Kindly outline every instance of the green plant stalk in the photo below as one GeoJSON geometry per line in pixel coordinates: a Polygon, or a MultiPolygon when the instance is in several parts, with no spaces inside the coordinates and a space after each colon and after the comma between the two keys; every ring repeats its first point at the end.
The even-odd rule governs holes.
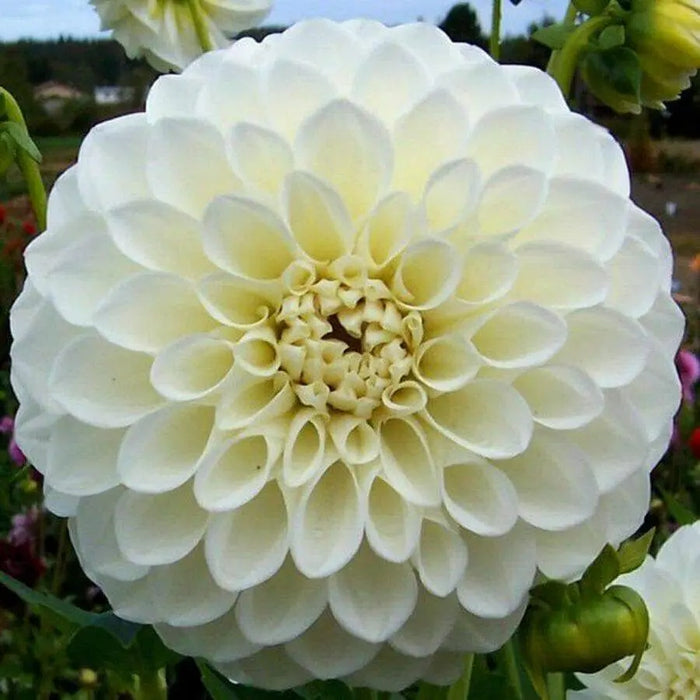
{"type": "Polygon", "coordinates": [[[501,0],[492,0],[492,16],[489,49],[490,55],[495,61],[499,61],[500,57],[500,36],[502,12],[501,0]]]}
{"type": "Polygon", "coordinates": [[[159,669],[154,671],[144,671],[137,676],[135,684],[135,691],[134,696],[135,700],[167,700],[167,687],[163,676],[159,669]]]}
{"type": "MultiPolygon", "coordinates": [[[[46,192],[41,175],[38,163],[31,158],[23,149],[18,148],[16,159],[18,165],[26,183],[31,204],[36,218],[39,231],[46,230],[46,220],[47,198],[46,192]]],[[[13,96],[5,89],[0,86],[0,94],[4,99],[4,103],[7,119],[17,124],[27,132],[26,123],[20,108],[13,96]]]]}
{"type": "Polygon", "coordinates": [[[474,654],[465,654],[464,670],[461,677],[448,689],[446,700],[468,700],[472,673],[475,656],[474,654]]]}
{"type": "Polygon", "coordinates": [[[503,657],[506,669],[508,679],[517,699],[518,700],[523,700],[524,696],[519,670],[515,654],[514,643],[512,638],[503,646],[503,657]]]}
{"type": "MultiPolygon", "coordinates": [[[[574,24],[578,11],[573,2],[569,2],[565,15],[563,19],[563,24],[570,26],[574,24]]],[[[560,51],[554,50],[550,56],[546,70],[551,76],[560,51]]]]}
{"type": "Polygon", "coordinates": [[[551,673],[547,675],[547,687],[550,698],[550,700],[565,700],[566,691],[564,673],[551,673]]]}
{"type": "Polygon", "coordinates": [[[201,7],[200,0],[187,0],[187,3],[199,43],[203,52],[211,51],[214,47],[210,34],[207,28],[203,12],[201,7]]]}
{"type": "Polygon", "coordinates": [[[554,65],[547,71],[557,82],[565,98],[569,97],[571,86],[581,53],[585,48],[589,40],[597,33],[615,21],[613,17],[606,15],[600,15],[589,19],[577,27],[567,40],[564,46],[558,53],[554,61],[554,65]]]}

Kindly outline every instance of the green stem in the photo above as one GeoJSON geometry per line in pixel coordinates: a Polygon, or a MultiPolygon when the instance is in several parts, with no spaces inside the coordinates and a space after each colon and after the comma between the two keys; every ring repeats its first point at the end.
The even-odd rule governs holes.
{"type": "Polygon", "coordinates": [[[204,14],[201,7],[200,0],[187,0],[188,6],[200,46],[203,52],[211,51],[214,47],[209,31],[207,28],[204,14]]]}
{"type": "Polygon", "coordinates": [[[558,52],[552,68],[548,68],[548,72],[557,82],[564,96],[568,99],[573,79],[581,53],[585,48],[589,40],[597,33],[614,21],[613,17],[606,15],[600,15],[589,19],[577,27],[567,40],[563,48],[558,52]]]}
{"type": "Polygon", "coordinates": [[[519,670],[515,654],[514,643],[512,638],[503,646],[503,654],[507,675],[511,686],[516,695],[517,700],[523,700],[524,696],[519,670]]]}
{"type": "Polygon", "coordinates": [[[353,696],[354,700],[377,700],[378,696],[378,691],[368,688],[352,688],[353,696]]]}
{"type": "Polygon", "coordinates": [[[167,700],[167,688],[164,677],[160,670],[152,670],[141,673],[137,678],[134,696],[135,700],[167,700]]]}
{"type": "MultiPolygon", "coordinates": [[[[36,218],[39,231],[46,230],[46,217],[47,197],[38,163],[31,158],[23,149],[18,148],[16,159],[26,183],[31,204],[36,218]]],[[[4,99],[4,106],[7,119],[17,124],[27,132],[26,123],[18,104],[12,95],[5,89],[0,86],[0,94],[4,99]]]]}
{"type": "Polygon", "coordinates": [[[474,654],[466,654],[465,657],[464,670],[460,679],[451,686],[448,691],[446,700],[468,700],[472,673],[475,656],[474,654]]]}
{"type": "MultiPolygon", "coordinates": [[[[562,24],[573,27],[578,11],[573,2],[569,2],[562,24]]],[[[551,55],[546,70],[552,76],[559,52],[558,50],[554,50],[551,55]]]]}
{"type": "Polygon", "coordinates": [[[500,59],[500,34],[502,10],[501,0],[492,0],[492,14],[491,29],[489,51],[493,59],[497,61],[500,59]]]}
{"type": "Polygon", "coordinates": [[[67,548],[67,520],[63,519],[60,524],[59,536],[51,588],[52,595],[59,596],[60,589],[63,582],[65,568],[67,548]]]}
{"type": "Polygon", "coordinates": [[[550,700],[565,700],[566,693],[564,673],[551,673],[547,675],[547,689],[549,694],[550,700]]]}

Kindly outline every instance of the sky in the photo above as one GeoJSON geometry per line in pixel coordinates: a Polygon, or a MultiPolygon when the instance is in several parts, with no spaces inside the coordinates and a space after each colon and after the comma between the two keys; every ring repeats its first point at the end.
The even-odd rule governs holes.
{"type": "MultiPolygon", "coordinates": [[[[14,40],[20,38],[56,38],[61,35],[79,37],[100,36],[98,17],[87,0],[0,0],[0,40],[14,40]]],[[[412,21],[420,17],[427,21],[438,23],[457,0],[275,0],[273,10],[264,24],[288,25],[302,18],[321,16],[339,20],[355,17],[371,17],[390,24],[412,21]]],[[[530,22],[540,20],[546,13],[557,18],[563,17],[567,0],[522,0],[517,7],[512,5],[509,0],[503,0],[503,29],[506,34],[522,34],[530,22]]],[[[483,28],[487,31],[490,25],[491,0],[471,0],[471,4],[477,11],[483,28]]]]}

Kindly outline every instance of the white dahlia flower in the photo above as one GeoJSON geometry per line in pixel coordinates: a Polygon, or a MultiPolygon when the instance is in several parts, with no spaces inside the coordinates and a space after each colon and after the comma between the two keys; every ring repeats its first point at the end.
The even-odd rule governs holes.
{"type": "Polygon", "coordinates": [[[194,13],[213,48],[220,48],[229,44],[229,37],[257,24],[268,14],[273,0],[90,0],[100,18],[102,30],[112,30],[114,39],[122,45],[130,58],[145,57],[148,62],[160,71],[181,70],[202,53],[202,43],[195,25],[194,13]]]}
{"type": "Polygon", "coordinates": [[[28,283],[13,309],[13,384],[21,402],[16,440],[45,477],[49,508],[72,516],[70,531],[84,569],[102,587],[119,616],[154,624],[174,650],[209,658],[231,678],[271,688],[286,688],[320,676],[383,689],[401,688],[420,678],[443,684],[460,675],[463,651],[490,651],[505,643],[521,619],[534,576],[575,577],[608,542],[618,543],[638,527],[648,506],[649,472],[665,449],[681,390],[672,362],[684,322],[669,293],[672,255],[657,223],[631,203],[624,155],[607,132],[568,110],[551,78],[532,68],[499,66],[478,48],[453,44],[438,30],[422,23],[392,28],[368,21],[335,22],[307,21],[258,44],[248,39],[195,61],[181,76],[161,76],[149,95],[146,112],[102,123],[86,137],[76,166],[61,177],[50,198],[48,230],[27,249],[28,283]]]}
{"type": "Polygon", "coordinates": [[[629,663],[629,659],[620,661],[595,674],[578,674],[579,679],[587,686],[586,690],[568,693],[569,700],[700,700],[700,520],[693,525],[685,526],[676,531],[661,548],[655,560],[649,556],[639,569],[618,578],[615,582],[636,590],[645,600],[649,613],[650,623],[649,644],[636,674],[629,682],[617,683],[613,680],[621,674],[629,663]]]}

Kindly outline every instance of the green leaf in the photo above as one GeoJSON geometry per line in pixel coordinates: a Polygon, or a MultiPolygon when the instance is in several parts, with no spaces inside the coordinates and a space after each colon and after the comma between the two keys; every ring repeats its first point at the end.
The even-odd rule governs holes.
{"type": "Polygon", "coordinates": [[[18,147],[25,151],[32,159],[38,163],[42,162],[42,156],[39,150],[29,135],[25,128],[12,121],[8,121],[2,124],[2,129],[9,134],[18,147]]]}
{"type": "Polygon", "coordinates": [[[109,633],[126,648],[131,645],[143,626],[139,624],[121,619],[112,612],[108,612],[96,615],[91,623],[92,627],[102,628],[109,633]]]}
{"type": "Polygon", "coordinates": [[[352,700],[354,696],[352,690],[344,683],[338,680],[333,680],[323,681],[319,680],[307,684],[293,690],[296,695],[307,700],[352,700]]]}
{"type": "Polygon", "coordinates": [[[624,45],[625,41],[625,30],[624,25],[612,25],[605,28],[598,37],[598,44],[600,48],[605,50],[624,45]]]}
{"type": "Polygon", "coordinates": [[[635,540],[629,540],[620,547],[618,554],[620,574],[631,572],[639,567],[643,562],[647,555],[655,533],[655,529],[653,528],[640,537],[635,540]]]}
{"type": "Polygon", "coordinates": [[[1,571],[0,573],[0,583],[19,596],[22,600],[30,605],[38,606],[53,613],[58,623],[63,622],[61,626],[64,629],[83,627],[93,623],[97,615],[83,610],[67,602],[49,594],[39,592],[32,589],[1,571]]]}
{"type": "Polygon", "coordinates": [[[573,5],[581,12],[593,16],[600,14],[606,9],[609,4],[610,0],[573,0],[573,5]]]}
{"type": "Polygon", "coordinates": [[[78,630],[71,640],[67,648],[68,655],[75,666],[109,670],[115,672],[124,680],[129,680],[137,669],[132,651],[124,647],[107,631],[102,628],[89,626],[78,630]]]}
{"type": "Polygon", "coordinates": [[[623,46],[604,50],[592,51],[585,56],[582,66],[582,73],[592,92],[601,100],[620,113],[628,112],[638,113],[640,109],[640,93],[642,72],[638,56],[633,50],[623,46]]]}
{"type": "Polygon", "coordinates": [[[562,606],[567,600],[568,587],[565,583],[555,580],[549,580],[530,589],[531,601],[536,607],[538,602],[542,602],[548,606],[556,609],[562,606]]]}
{"type": "Polygon", "coordinates": [[[588,567],[581,578],[580,587],[583,595],[590,593],[596,595],[602,594],[605,589],[620,574],[620,564],[617,552],[610,544],[606,544],[593,562],[588,567]]]}
{"type": "Polygon", "coordinates": [[[678,501],[671,493],[661,489],[660,491],[664,502],[670,514],[680,526],[694,523],[698,518],[692,511],[678,501]]]}
{"type": "Polygon", "coordinates": [[[176,663],[181,659],[180,655],[166,647],[151,625],[141,625],[139,630],[132,644],[128,647],[137,661],[135,665],[139,668],[151,671],[155,671],[168,665],[176,663]]]}
{"type": "Polygon", "coordinates": [[[572,32],[574,31],[575,27],[562,23],[558,23],[539,28],[531,36],[531,38],[543,44],[549,48],[555,50],[561,49],[572,32]]]}
{"type": "Polygon", "coordinates": [[[3,175],[14,162],[16,157],[16,145],[12,138],[6,133],[0,131],[0,175],[3,175]]]}

